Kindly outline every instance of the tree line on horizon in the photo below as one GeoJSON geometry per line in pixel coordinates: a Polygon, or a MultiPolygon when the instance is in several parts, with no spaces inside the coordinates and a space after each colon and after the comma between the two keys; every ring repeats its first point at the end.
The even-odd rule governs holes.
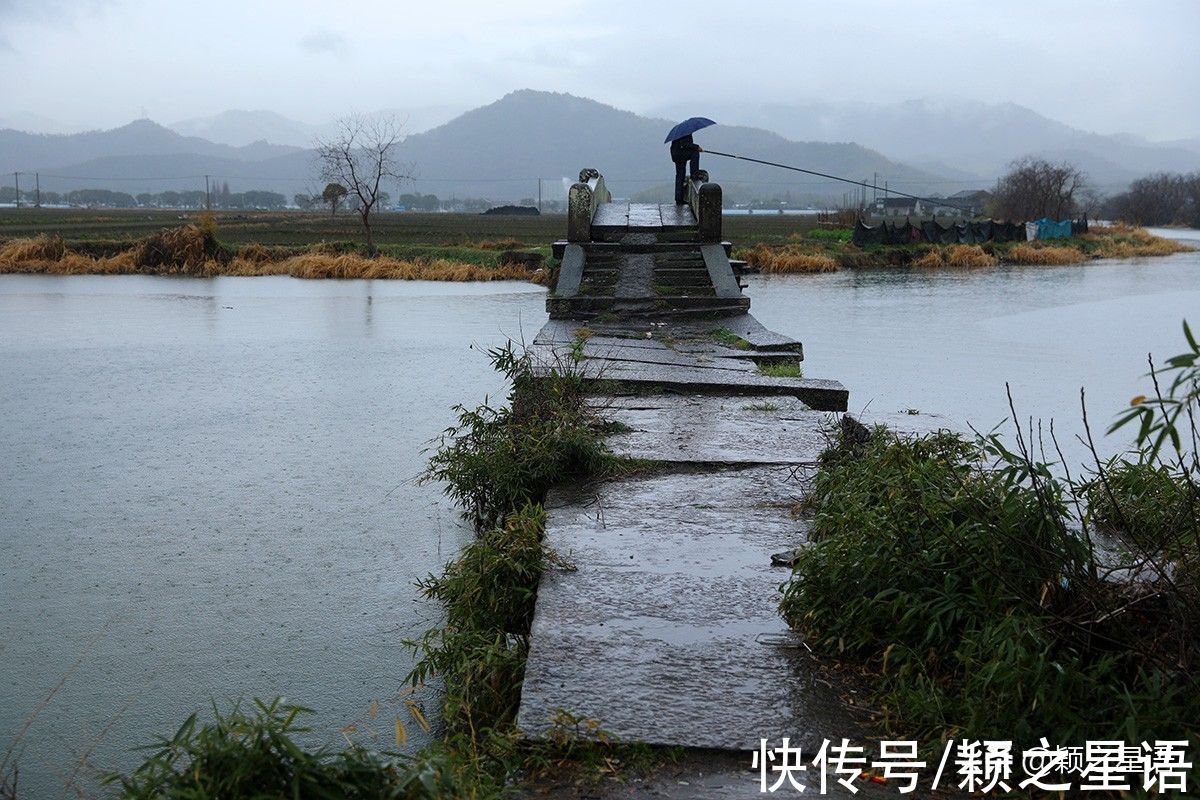
{"type": "MultiPolygon", "coordinates": [[[[1065,219],[1084,214],[1141,225],[1183,225],[1200,229],[1200,173],[1155,173],[1134,181],[1128,190],[1102,198],[1091,189],[1086,173],[1070,163],[1052,163],[1042,159],[1026,158],[1013,162],[1008,173],[998,180],[988,213],[996,219],[1025,220],[1042,218],[1065,219]]],[[[284,194],[266,190],[231,191],[227,181],[208,192],[196,190],[133,194],[102,188],[79,189],[66,192],[20,190],[20,203],[26,205],[125,208],[244,210],[326,209],[335,215],[341,208],[358,211],[353,194],[343,185],[331,181],[320,194],[295,193],[290,202],[284,194]]],[[[383,209],[433,213],[447,211],[479,214],[496,204],[492,199],[471,197],[444,199],[434,194],[400,193],[393,202],[391,194],[380,188],[374,204],[383,209]]],[[[13,186],[0,186],[0,204],[13,204],[18,198],[13,186]]],[[[543,201],[542,210],[552,213],[563,210],[561,201],[543,201]]],[[[523,198],[518,205],[536,206],[534,198],[523,198]]],[[[779,202],[763,201],[751,205],[775,207],[779,202]]]]}

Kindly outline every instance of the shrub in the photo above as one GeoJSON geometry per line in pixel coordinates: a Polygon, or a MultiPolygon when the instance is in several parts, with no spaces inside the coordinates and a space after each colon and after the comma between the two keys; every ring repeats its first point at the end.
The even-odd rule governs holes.
{"type": "Polygon", "coordinates": [[[422,656],[407,680],[419,686],[435,675],[442,677],[447,691],[442,715],[451,734],[465,733],[512,724],[517,712],[538,582],[547,561],[556,558],[541,545],[545,516],[541,506],[529,505],[508,517],[504,525],[482,532],[440,576],[430,576],[419,584],[424,596],[439,601],[447,610],[446,626],[428,631],[419,642],[412,643],[422,656]]]}
{"type": "Polygon", "coordinates": [[[147,748],[151,753],[131,775],[109,774],[104,782],[120,786],[120,797],[131,800],[171,797],[203,799],[322,797],[355,798],[431,798],[449,796],[455,789],[442,777],[444,772],[426,759],[413,763],[391,754],[376,754],[356,746],[341,751],[305,750],[295,737],[311,730],[297,722],[301,716],[313,713],[310,709],[285,704],[279,698],[269,703],[255,699],[255,712],[248,714],[236,706],[226,715],[214,708],[212,721],[201,724],[193,713],[173,736],[147,748]]]}
{"type": "Polygon", "coordinates": [[[531,502],[540,502],[550,485],[606,470],[614,462],[602,443],[603,424],[584,403],[585,378],[582,369],[572,361],[546,368],[545,374],[537,375],[529,354],[517,354],[510,343],[489,353],[494,366],[510,381],[509,407],[495,408],[486,402],[473,410],[458,405],[459,423],[445,431],[422,480],[445,481],[447,493],[461,506],[478,531],[501,525],[507,515],[531,502]]]}
{"type": "Polygon", "coordinates": [[[1104,465],[1101,476],[1092,481],[1088,488],[1088,504],[1094,523],[1125,536],[1136,546],[1152,553],[1180,554],[1180,547],[1200,540],[1200,497],[1196,497],[1196,488],[1188,478],[1166,464],[1115,458],[1104,465]]]}
{"type": "Polygon", "coordinates": [[[861,662],[880,673],[878,698],[888,726],[933,739],[957,736],[1012,739],[1026,744],[1043,735],[1064,743],[1093,738],[1179,737],[1191,729],[1200,707],[1187,667],[1170,656],[1187,626],[1171,619],[1156,591],[1136,613],[1129,609],[1130,595],[1097,578],[1087,538],[1067,525],[1066,489],[1051,476],[1048,468],[1010,454],[994,436],[971,443],[947,432],[906,439],[879,428],[865,436],[842,435],[823,456],[810,503],[816,509],[809,546],[802,551],[781,605],[786,618],[808,635],[815,648],[861,662]]]}

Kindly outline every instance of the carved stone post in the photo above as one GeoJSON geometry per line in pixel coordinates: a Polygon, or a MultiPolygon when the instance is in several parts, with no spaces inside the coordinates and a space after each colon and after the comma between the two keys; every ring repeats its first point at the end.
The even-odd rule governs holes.
{"type": "Polygon", "coordinates": [[[722,191],[720,185],[713,183],[705,183],[699,186],[696,213],[700,242],[715,243],[722,241],[722,191]]]}
{"type": "Polygon", "coordinates": [[[603,177],[595,168],[586,168],[580,171],[578,183],[573,184],[569,192],[568,203],[568,242],[585,242],[591,239],[591,224],[599,204],[611,202],[611,195],[606,188],[603,177]]]}
{"type": "Polygon", "coordinates": [[[574,243],[591,241],[591,223],[593,215],[593,190],[585,183],[575,183],[570,187],[568,201],[568,225],[567,240],[574,243]]]}

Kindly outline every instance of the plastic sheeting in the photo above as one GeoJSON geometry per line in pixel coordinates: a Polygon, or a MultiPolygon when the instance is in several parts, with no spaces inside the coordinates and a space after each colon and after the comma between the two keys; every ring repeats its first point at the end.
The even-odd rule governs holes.
{"type": "Polygon", "coordinates": [[[958,243],[972,244],[991,241],[1006,242],[1061,238],[1088,231],[1087,218],[1076,221],[1066,220],[1058,222],[1044,218],[1035,222],[1016,223],[987,220],[965,222],[944,226],[935,220],[926,220],[914,225],[907,220],[903,223],[882,222],[875,226],[867,226],[861,219],[856,221],[852,238],[854,245],[929,243],[943,244],[958,243]]]}
{"type": "Polygon", "coordinates": [[[1037,231],[1036,239],[1045,240],[1070,237],[1072,234],[1072,220],[1056,221],[1044,217],[1036,221],[1037,231]]]}
{"type": "Polygon", "coordinates": [[[858,219],[851,238],[855,245],[884,244],[935,243],[941,244],[960,243],[972,244],[993,241],[1025,241],[1025,227],[1021,224],[989,220],[966,222],[945,226],[933,220],[921,221],[918,226],[908,222],[901,223],[883,222],[875,226],[868,226],[858,219]]]}

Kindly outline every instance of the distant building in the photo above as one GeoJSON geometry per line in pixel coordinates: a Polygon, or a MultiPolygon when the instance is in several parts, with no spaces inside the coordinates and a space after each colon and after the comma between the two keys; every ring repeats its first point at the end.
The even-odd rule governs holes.
{"type": "Polygon", "coordinates": [[[937,215],[962,216],[974,217],[983,215],[992,198],[992,194],[985,190],[962,190],[945,198],[945,205],[938,205],[933,208],[933,213],[937,215]]]}
{"type": "Polygon", "coordinates": [[[926,207],[921,200],[901,197],[879,197],[871,204],[870,209],[874,214],[887,217],[910,216],[919,216],[925,211],[926,207]]]}

